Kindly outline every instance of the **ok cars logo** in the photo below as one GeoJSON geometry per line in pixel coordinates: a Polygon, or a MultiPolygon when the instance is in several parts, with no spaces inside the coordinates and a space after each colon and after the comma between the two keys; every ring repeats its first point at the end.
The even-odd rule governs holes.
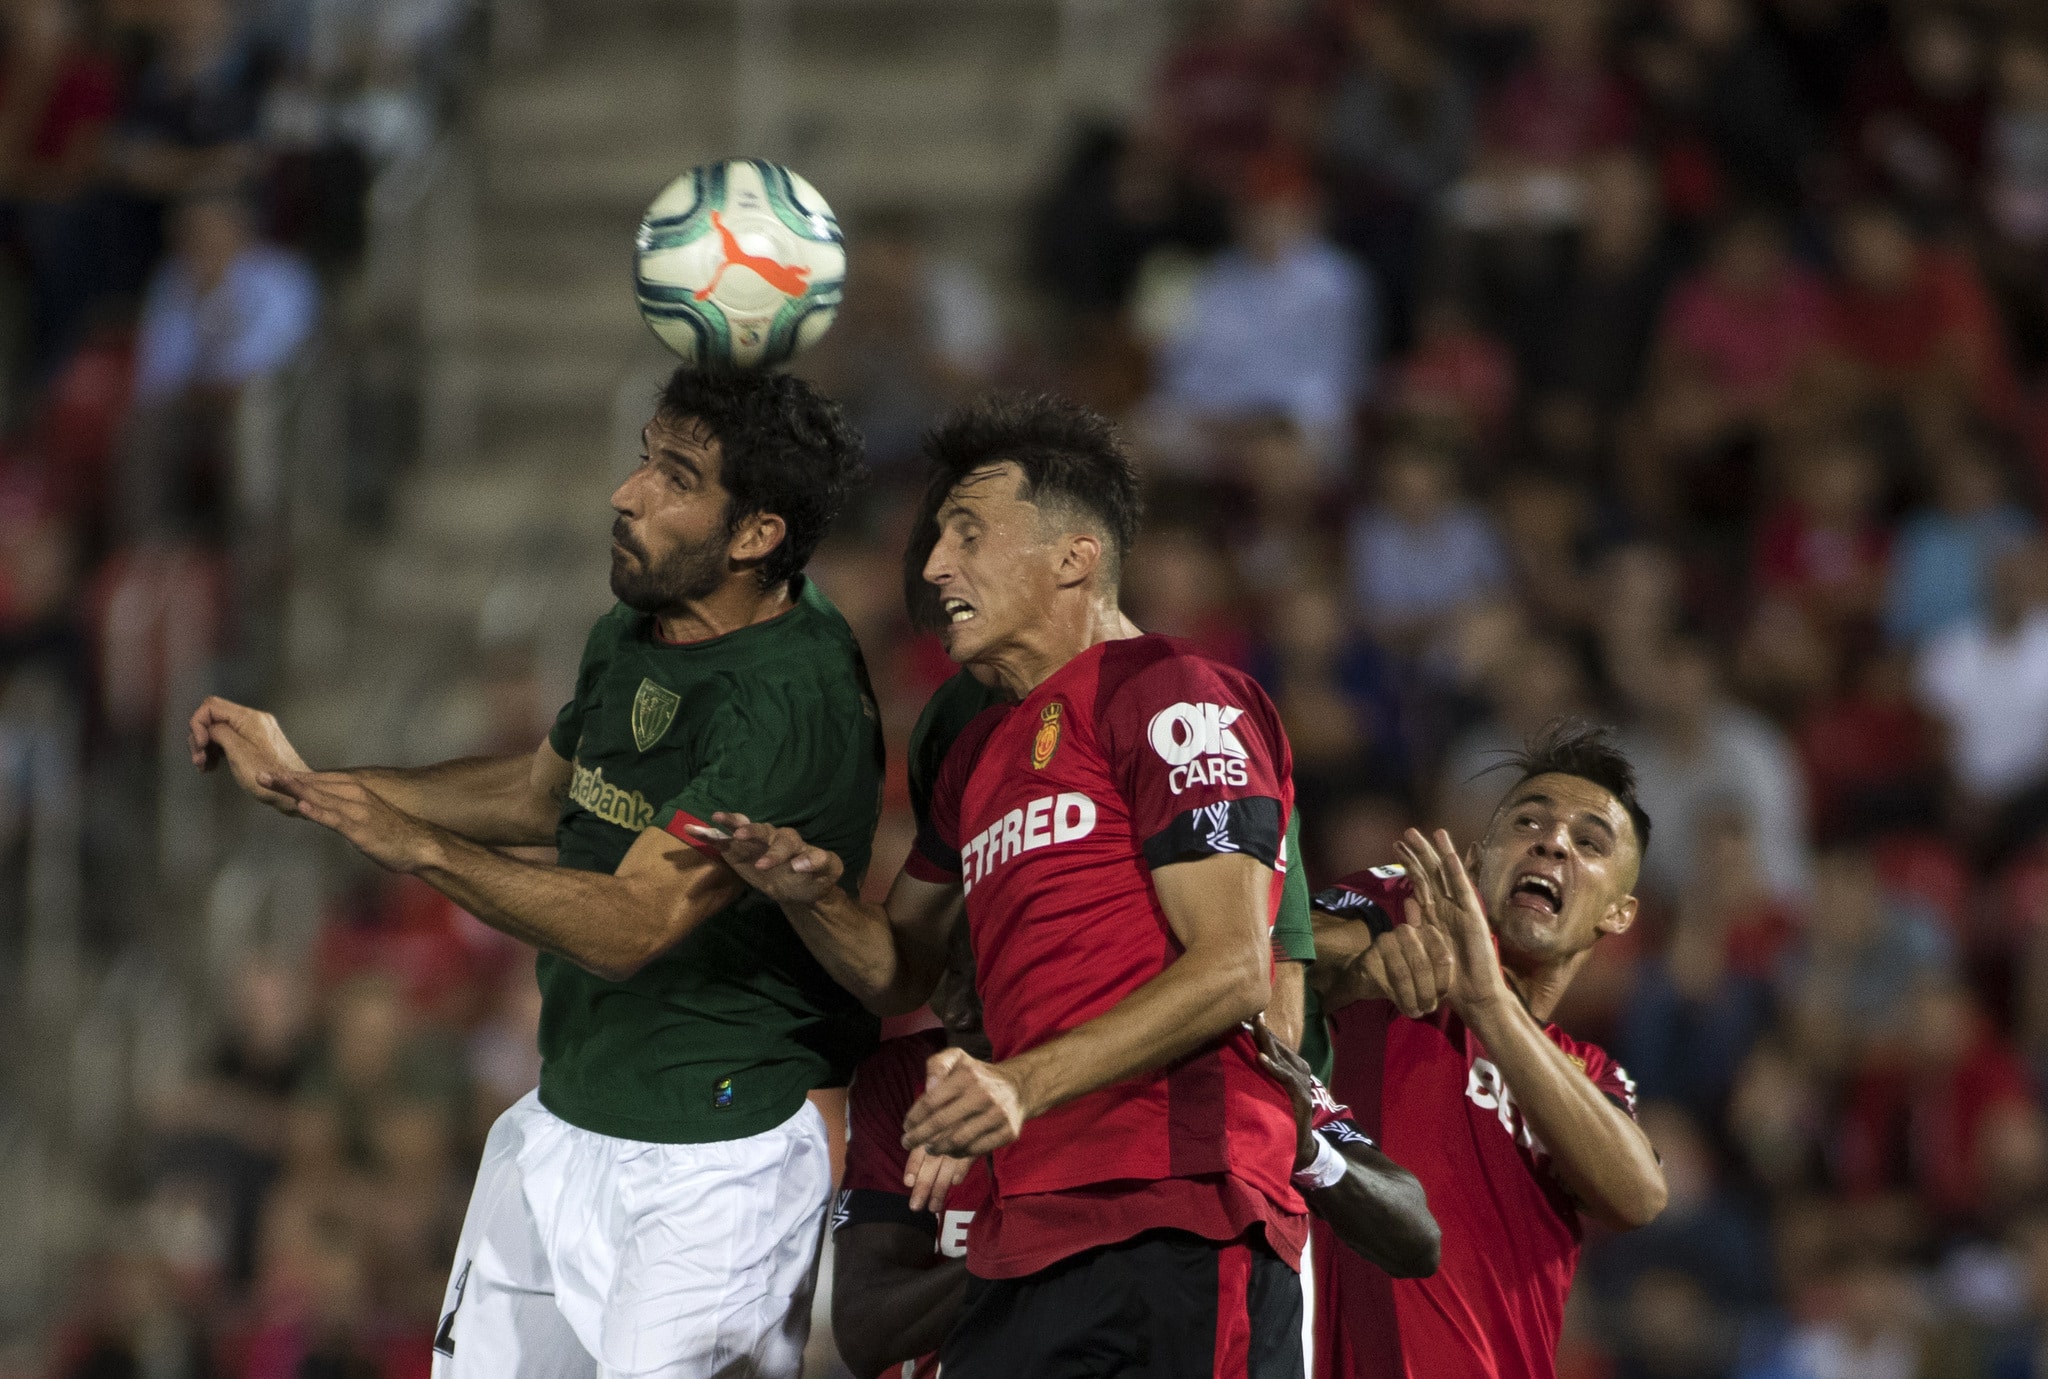
{"type": "Polygon", "coordinates": [[[1240,786],[1248,784],[1248,753],[1231,727],[1244,713],[1238,706],[1180,702],[1156,713],[1148,724],[1147,737],[1154,750],[1171,768],[1168,781],[1171,792],[1177,796],[1191,786],[1206,784],[1240,786]]]}

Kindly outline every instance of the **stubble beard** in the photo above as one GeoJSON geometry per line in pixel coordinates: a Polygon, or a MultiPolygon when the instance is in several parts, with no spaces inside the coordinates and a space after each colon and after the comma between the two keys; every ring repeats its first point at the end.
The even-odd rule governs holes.
{"type": "Polygon", "coordinates": [[[625,532],[614,527],[613,538],[631,554],[630,558],[617,549],[612,552],[609,583],[615,598],[637,612],[658,615],[678,611],[716,591],[727,576],[726,542],[723,537],[697,545],[679,547],[658,564],[649,561],[645,550],[625,532]]]}

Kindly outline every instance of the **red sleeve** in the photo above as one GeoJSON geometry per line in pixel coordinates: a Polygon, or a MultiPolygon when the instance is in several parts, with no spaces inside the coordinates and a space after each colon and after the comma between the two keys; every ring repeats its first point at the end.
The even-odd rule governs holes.
{"type": "Polygon", "coordinates": [[[1103,748],[1150,867],[1222,853],[1244,853],[1277,868],[1292,803],[1292,756],[1276,710],[1256,683],[1242,673],[1184,649],[1155,646],[1134,654],[1144,659],[1112,686],[1105,666],[1105,692],[1096,716],[1103,748]]]}
{"type": "Polygon", "coordinates": [[[904,871],[917,880],[938,884],[958,884],[963,876],[958,834],[964,790],[984,743],[1010,710],[1010,705],[996,705],[971,720],[953,744],[934,779],[928,815],[920,821],[913,845],[904,865],[904,871]]]}
{"type": "Polygon", "coordinates": [[[1389,865],[1368,869],[1345,877],[1311,897],[1311,908],[1339,918],[1355,919],[1366,924],[1375,939],[1406,919],[1403,901],[1412,890],[1402,865],[1389,865]]]}
{"type": "Polygon", "coordinates": [[[1637,1093],[1635,1083],[1622,1066],[1597,1045],[1574,1040],[1553,1023],[1545,1027],[1545,1034],[1578,1065],[1594,1083],[1599,1090],[1633,1119],[1637,1116],[1637,1093]]]}
{"type": "Polygon", "coordinates": [[[930,1212],[911,1212],[903,1178],[908,1156],[901,1143],[905,1116],[923,1090],[927,1058],[944,1045],[929,1032],[886,1041],[857,1068],[849,1090],[848,1141],[843,1182],[833,1222],[833,1229],[873,1221],[891,1221],[936,1231],[936,1224],[930,1212]]]}

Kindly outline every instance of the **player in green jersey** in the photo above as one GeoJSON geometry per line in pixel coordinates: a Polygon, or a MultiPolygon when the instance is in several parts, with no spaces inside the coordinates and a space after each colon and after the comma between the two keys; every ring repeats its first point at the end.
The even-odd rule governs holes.
{"type": "Polygon", "coordinates": [[[798,1375],[830,1177],[827,1134],[807,1092],[843,1081],[875,1040],[875,1021],[821,969],[782,913],[682,829],[739,799],[765,817],[790,818],[846,856],[851,889],[865,866],[879,808],[883,739],[859,650],[843,618],[801,571],[861,470],[860,442],[834,405],[804,382],[781,374],[677,371],[642,434],[646,454],[613,496],[611,587],[620,603],[591,629],[573,698],[532,757],[470,758],[424,768],[309,772],[271,715],[213,698],[191,720],[192,756],[203,769],[224,759],[242,788],[269,804],[337,831],[380,865],[420,876],[484,921],[540,948],[542,1084],[492,1128],[458,1251],[433,1358],[436,1377],[798,1375]],[[555,866],[514,860],[495,848],[553,843],[555,866]]]}

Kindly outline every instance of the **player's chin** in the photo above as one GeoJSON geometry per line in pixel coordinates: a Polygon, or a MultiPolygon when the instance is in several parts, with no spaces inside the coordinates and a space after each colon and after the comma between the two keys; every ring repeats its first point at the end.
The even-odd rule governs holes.
{"type": "Polygon", "coordinates": [[[1567,926],[1566,916],[1510,903],[1495,910],[1496,917],[1493,927],[1502,945],[1530,957],[1545,957],[1557,951],[1562,945],[1567,926]]]}

